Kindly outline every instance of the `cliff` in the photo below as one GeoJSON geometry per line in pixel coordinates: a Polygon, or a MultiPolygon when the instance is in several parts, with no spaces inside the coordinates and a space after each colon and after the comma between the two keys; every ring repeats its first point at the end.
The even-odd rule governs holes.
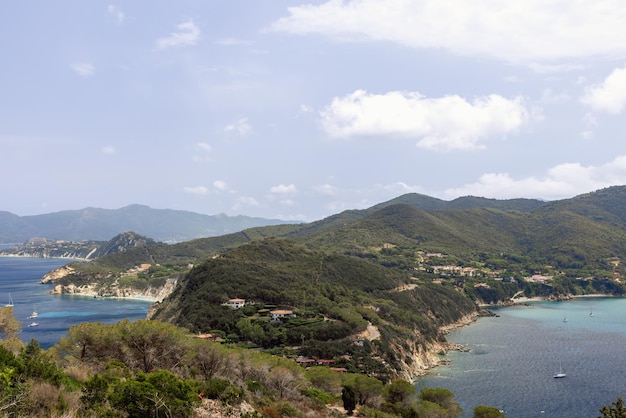
{"type": "Polygon", "coordinates": [[[50,294],[67,294],[82,295],[92,297],[103,297],[128,298],[148,300],[156,302],[164,299],[174,291],[178,280],[177,276],[151,282],[141,281],[137,278],[139,274],[148,270],[151,265],[142,265],[117,274],[112,273],[89,275],[79,271],[73,265],[66,265],[49,272],[42,277],[41,283],[56,283],[50,294]]]}
{"type": "Polygon", "coordinates": [[[148,300],[154,302],[160,302],[172,293],[176,285],[176,279],[166,280],[166,283],[160,287],[149,287],[142,289],[125,288],[120,286],[118,280],[109,286],[103,286],[97,283],[93,283],[82,285],[69,284],[65,285],[59,284],[49,293],[54,294],[69,294],[86,296],[96,298],[122,298],[148,300]]]}

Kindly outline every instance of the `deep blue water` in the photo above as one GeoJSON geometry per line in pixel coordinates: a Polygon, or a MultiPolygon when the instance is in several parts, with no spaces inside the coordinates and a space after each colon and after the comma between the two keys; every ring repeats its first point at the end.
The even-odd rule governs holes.
{"type": "Polygon", "coordinates": [[[58,342],[59,338],[66,335],[67,330],[73,325],[84,322],[93,322],[114,323],[124,319],[134,320],[139,319],[144,319],[151,304],[145,301],[101,298],[95,299],[91,297],[68,295],[52,295],[47,293],[52,289],[54,285],[39,284],[40,280],[45,273],[66,264],[72,260],[31,258],[0,257],[0,306],[5,306],[12,298],[14,306],[14,314],[18,320],[22,322],[22,332],[19,337],[26,343],[35,338],[43,348],[48,348],[58,342]],[[35,308],[39,316],[35,319],[27,319],[35,308]],[[27,327],[35,320],[39,325],[35,327],[27,327]]]}
{"type": "Polygon", "coordinates": [[[493,309],[500,317],[478,319],[474,324],[452,332],[448,337],[449,341],[462,344],[471,352],[451,352],[446,357],[451,360],[451,364],[435,368],[430,375],[415,382],[418,390],[424,387],[441,387],[450,389],[464,411],[463,417],[471,417],[475,405],[487,405],[501,408],[508,418],[543,417],[586,418],[599,416],[599,408],[612,403],[619,395],[626,399],[626,298],[578,298],[570,301],[558,302],[535,302],[530,305],[493,309]],[[567,376],[561,380],[552,377],[559,369],[560,363],[567,376]]]}

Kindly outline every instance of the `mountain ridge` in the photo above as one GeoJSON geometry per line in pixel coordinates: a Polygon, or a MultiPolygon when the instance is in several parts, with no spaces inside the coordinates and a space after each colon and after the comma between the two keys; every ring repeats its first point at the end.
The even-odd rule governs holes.
{"type": "Polygon", "coordinates": [[[256,218],[242,215],[230,216],[224,214],[206,215],[183,210],[165,209],[154,209],[144,205],[135,204],[116,209],[106,209],[90,207],[76,210],[68,210],[38,215],[20,216],[4,211],[0,211],[0,243],[11,243],[24,242],[32,238],[42,238],[73,241],[107,241],[117,234],[129,231],[133,231],[161,242],[181,242],[194,239],[227,234],[258,226],[289,224],[295,222],[275,219],[256,218]]]}

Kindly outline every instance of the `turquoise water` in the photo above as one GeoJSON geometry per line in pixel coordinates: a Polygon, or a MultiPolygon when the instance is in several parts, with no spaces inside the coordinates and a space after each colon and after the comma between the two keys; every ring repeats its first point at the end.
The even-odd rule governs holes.
{"type": "Polygon", "coordinates": [[[415,382],[418,390],[423,387],[444,387],[450,389],[464,410],[464,417],[471,417],[475,405],[487,405],[501,408],[509,418],[522,417],[598,417],[600,407],[616,400],[618,396],[626,397],[626,298],[578,298],[570,301],[558,302],[535,302],[530,305],[493,309],[501,317],[481,318],[471,325],[453,332],[448,337],[449,341],[462,344],[471,352],[452,352],[448,354],[451,364],[434,369],[430,375],[415,382]],[[560,366],[567,375],[564,379],[553,379],[560,366]]]}
{"type": "Polygon", "coordinates": [[[12,298],[14,306],[14,314],[18,320],[22,322],[22,332],[19,337],[25,342],[36,339],[43,348],[48,348],[56,343],[64,335],[71,326],[83,322],[93,322],[114,323],[124,319],[134,320],[139,319],[144,319],[151,304],[145,301],[114,299],[95,299],[91,297],[68,295],[52,295],[48,293],[54,286],[39,284],[40,280],[45,273],[68,263],[70,260],[54,259],[0,257],[0,306],[7,305],[12,298]],[[34,320],[27,317],[36,309],[39,316],[34,320]],[[40,325],[34,327],[28,327],[34,321],[40,325]]]}

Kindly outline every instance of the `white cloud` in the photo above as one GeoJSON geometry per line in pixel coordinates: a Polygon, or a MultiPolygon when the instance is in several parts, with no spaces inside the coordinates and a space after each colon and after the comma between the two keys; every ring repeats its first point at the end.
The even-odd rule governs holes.
{"type": "Polygon", "coordinates": [[[543,178],[531,177],[520,179],[514,179],[507,173],[489,173],[482,175],[477,182],[465,185],[459,188],[449,189],[444,192],[445,196],[451,198],[467,195],[479,196],[491,198],[540,198],[552,200],[565,198],[610,186],[626,184],[626,155],[618,157],[604,165],[596,166],[584,166],[578,163],[564,163],[549,169],[543,178]]]}
{"type": "Polygon", "coordinates": [[[221,180],[217,180],[213,182],[213,187],[219,192],[226,192],[231,193],[235,191],[229,187],[227,183],[221,180]]]}
{"type": "Polygon", "coordinates": [[[581,98],[581,102],[590,106],[595,110],[601,111],[605,111],[612,114],[617,114],[621,112],[626,104],[626,67],[613,70],[611,74],[600,84],[587,87],[585,95],[581,98]]]}
{"type": "Polygon", "coordinates": [[[297,187],[293,184],[286,185],[282,184],[279,184],[281,185],[274,186],[270,188],[270,192],[276,194],[292,194],[297,192],[297,187]]]}
{"type": "Polygon", "coordinates": [[[101,149],[101,153],[107,155],[112,155],[117,153],[116,148],[112,146],[103,146],[101,149]]]}
{"type": "Polygon", "coordinates": [[[207,162],[211,161],[210,154],[212,150],[211,144],[200,142],[195,144],[195,149],[197,154],[193,156],[193,161],[200,162],[207,162]]]}
{"type": "Polygon", "coordinates": [[[80,63],[75,63],[71,65],[72,70],[82,77],[90,77],[94,75],[95,73],[95,67],[93,64],[85,62],[78,62],[80,63]]]}
{"type": "Polygon", "coordinates": [[[332,196],[336,195],[339,191],[340,190],[336,187],[332,185],[328,184],[321,184],[323,185],[314,186],[313,189],[318,193],[322,195],[332,196]]]}
{"type": "Polygon", "coordinates": [[[526,109],[521,98],[508,99],[495,94],[475,99],[471,102],[456,95],[432,99],[426,98],[417,92],[390,92],[382,95],[370,94],[362,90],[358,90],[342,98],[334,98],[331,104],[321,112],[322,126],[329,135],[336,138],[367,135],[392,136],[419,138],[417,145],[424,148],[435,149],[467,149],[484,147],[481,141],[488,137],[504,135],[516,131],[531,118],[531,112],[526,109]]]}
{"type": "Polygon", "coordinates": [[[244,137],[250,134],[252,130],[247,118],[244,117],[239,119],[239,120],[232,124],[227,125],[223,128],[224,132],[229,133],[235,133],[240,136],[244,137]]]}
{"type": "Polygon", "coordinates": [[[183,191],[184,190],[187,194],[188,193],[201,196],[201,195],[205,195],[209,193],[209,189],[204,186],[197,186],[193,187],[184,187],[183,191]]]}
{"type": "MultiPolygon", "coordinates": [[[[432,0],[413,1],[407,0],[330,0],[320,5],[303,5],[288,8],[289,15],[278,20],[268,29],[299,34],[319,33],[342,41],[388,41],[415,48],[445,49],[457,54],[486,56],[514,63],[544,63],[544,69],[556,70],[556,60],[575,61],[582,58],[602,56],[626,57],[626,44],[623,40],[626,5],[622,0],[550,0],[503,1],[481,0],[467,2],[432,0]]],[[[567,63],[562,62],[557,65],[568,68],[567,63]]]]}
{"type": "Polygon", "coordinates": [[[157,49],[163,49],[173,47],[189,45],[195,45],[200,37],[200,29],[191,19],[178,25],[177,26],[178,31],[172,33],[168,36],[157,40],[157,49]]]}
{"type": "Polygon", "coordinates": [[[107,11],[108,15],[118,24],[122,24],[125,19],[125,15],[123,11],[121,9],[114,5],[108,5],[107,7],[107,11]]]}

